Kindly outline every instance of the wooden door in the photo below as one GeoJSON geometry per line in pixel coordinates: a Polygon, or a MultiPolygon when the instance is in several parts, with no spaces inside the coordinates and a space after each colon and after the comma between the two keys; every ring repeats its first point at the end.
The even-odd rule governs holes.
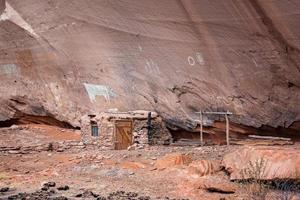
{"type": "Polygon", "coordinates": [[[119,120],[115,122],[115,148],[116,150],[127,149],[132,143],[132,121],[130,120],[119,120]]]}

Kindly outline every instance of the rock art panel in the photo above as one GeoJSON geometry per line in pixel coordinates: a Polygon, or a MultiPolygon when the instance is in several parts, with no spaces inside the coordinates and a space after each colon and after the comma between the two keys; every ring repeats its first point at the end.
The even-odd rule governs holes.
{"type": "Polygon", "coordinates": [[[87,92],[91,102],[95,102],[96,100],[96,96],[103,96],[107,102],[110,102],[112,98],[114,98],[116,95],[112,89],[109,86],[101,85],[92,84],[84,83],[85,88],[87,92]]]}
{"type": "Polygon", "coordinates": [[[14,64],[0,64],[0,75],[9,75],[9,76],[13,75],[17,75],[19,74],[19,70],[17,66],[14,64]]]}
{"type": "Polygon", "coordinates": [[[1,116],[8,118],[14,114],[8,116],[9,100],[14,95],[31,97],[50,113],[71,123],[79,124],[79,119],[83,114],[95,111],[94,103],[99,96],[105,103],[97,105],[99,113],[113,107],[123,111],[142,109],[154,110],[173,125],[189,131],[189,122],[198,118],[195,112],[201,110],[228,110],[238,115],[232,116],[231,122],[257,128],[264,125],[275,127],[288,127],[300,120],[300,59],[300,40],[299,15],[300,5],[298,0],[281,1],[277,0],[271,1],[256,0],[251,1],[231,1],[225,4],[218,0],[154,1],[142,0],[120,1],[116,0],[104,1],[80,0],[59,0],[45,1],[23,0],[0,0],[0,67],[1,73],[0,86],[1,116]],[[60,87],[57,93],[64,93],[55,95],[49,87],[49,83],[58,83],[60,87]],[[53,106],[57,101],[61,101],[60,106],[53,106]],[[18,73],[18,79],[14,79],[13,73],[18,73]],[[3,66],[13,64],[17,66],[3,66]]]}

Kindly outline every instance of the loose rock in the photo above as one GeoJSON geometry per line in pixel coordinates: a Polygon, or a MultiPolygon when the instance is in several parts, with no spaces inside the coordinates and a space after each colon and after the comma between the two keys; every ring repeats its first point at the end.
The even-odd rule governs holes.
{"type": "Polygon", "coordinates": [[[67,186],[61,186],[57,188],[57,190],[64,191],[69,190],[69,186],[65,185],[67,186]]]}

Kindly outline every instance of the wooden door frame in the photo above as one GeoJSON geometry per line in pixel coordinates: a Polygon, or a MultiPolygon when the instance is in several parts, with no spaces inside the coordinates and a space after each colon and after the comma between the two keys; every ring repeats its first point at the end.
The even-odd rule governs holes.
{"type": "Polygon", "coordinates": [[[114,135],[113,140],[114,144],[114,148],[116,151],[117,139],[117,126],[118,122],[130,122],[131,124],[131,144],[129,145],[132,145],[133,139],[133,120],[131,119],[116,119],[118,120],[114,120],[114,135]]]}

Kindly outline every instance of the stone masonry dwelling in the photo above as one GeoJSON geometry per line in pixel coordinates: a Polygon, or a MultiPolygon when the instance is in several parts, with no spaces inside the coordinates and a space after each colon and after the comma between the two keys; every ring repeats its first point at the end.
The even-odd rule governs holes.
{"type": "Polygon", "coordinates": [[[169,144],[171,141],[171,135],[165,125],[161,117],[160,118],[156,112],[145,111],[139,110],[138,111],[120,112],[115,111],[109,112],[102,112],[104,113],[86,115],[81,118],[81,137],[84,144],[97,146],[102,149],[116,149],[116,150],[132,148],[142,148],[150,144],[169,144]]]}

